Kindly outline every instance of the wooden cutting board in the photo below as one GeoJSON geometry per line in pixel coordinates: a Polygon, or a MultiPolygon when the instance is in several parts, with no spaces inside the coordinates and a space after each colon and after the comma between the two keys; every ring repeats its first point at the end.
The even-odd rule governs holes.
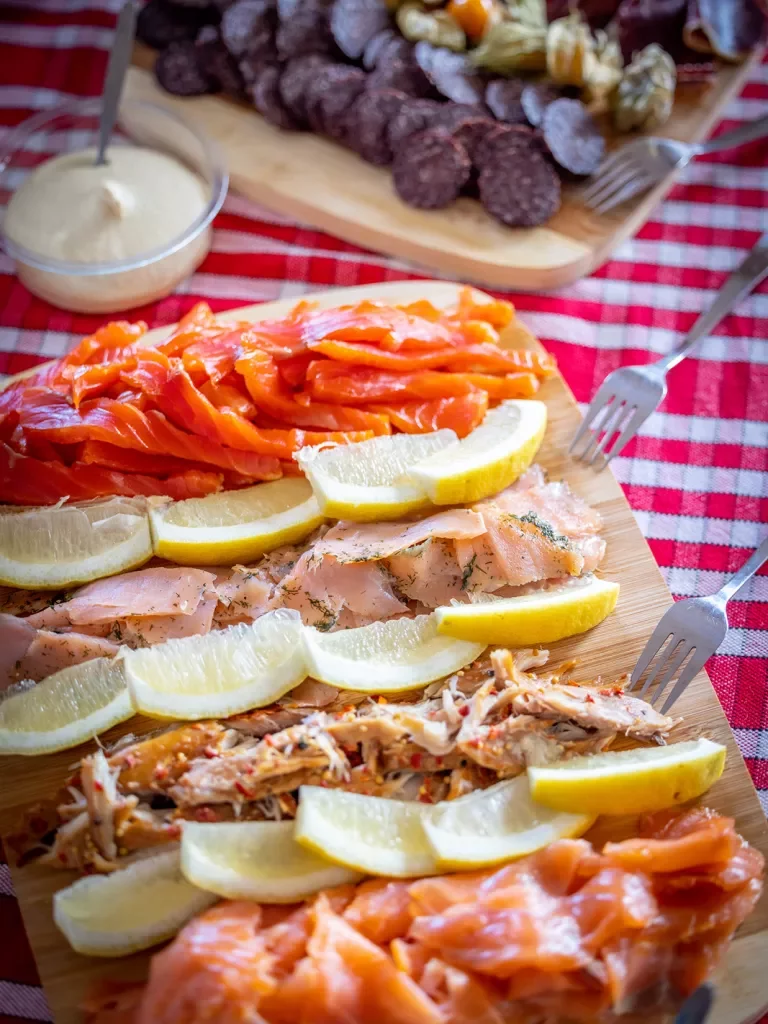
{"type": "MultiPolygon", "coordinates": [[[[218,143],[230,172],[232,188],[268,208],[363,247],[433,268],[447,276],[507,290],[547,290],[562,287],[588,274],[607,259],[616,247],[639,229],[674,183],[672,173],[650,192],[601,217],[582,205],[576,185],[564,188],[562,209],[544,226],[528,229],[509,229],[496,221],[474,199],[462,198],[443,211],[421,211],[404,204],[394,192],[389,168],[374,167],[335,143],[308,133],[293,133],[276,129],[245,104],[219,97],[177,98],[162,91],[147,70],[154,63],[154,51],[138,46],[123,97],[158,104],[180,114],[218,143]]],[[[705,138],[727,104],[738,94],[760,54],[756,52],[746,64],[721,69],[711,84],[680,86],[671,118],[660,134],[687,142],[705,138]]]]}
{"type": "MultiPolygon", "coordinates": [[[[564,454],[580,419],[576,403],[565,383],[558,378],[548,381],[540,391],[549,411],[549,427],[538,459],[555,479],[564,479],[604,517],[607,553],[599,574],[619,582],[621,590],[617,611],[598,627],[585,635],[552,645],[552,660],[580,659],[584,680],[601,673],[607,680],[631,669],[654,626],[672,599],[617,481],[609,471],[596,474],[564,454]]],[[[147,954],[111,961],[83,957],[72,952],[51,921],[51,894],[71,881],[73,876],[32,866],[11,871],[43,983],[57,1024],[74,1024],[81,1019],[76,1009],[89,983],[101,978],[140,978],[146,974],[147,954]]],[[[706,674],[699,674],[674,710],[684,718],[674,738],[690,739],[703,734],[729,747],[725,774],[706,797],[707,805],[734,817],[742,835],[768,855],[768,827],[758,799],[723,712],[706,674]]],[[[749,1024],[768,1003],[768,899],[764,898],[741,930],[719,975],[718,1004],[710,1024],[749,1024]]],[[[88,751],[83,748],[38,758],[6,758],[0,767],[0,835],[12,831],[25,807],[57,791],[70,766],[88,751]]],[[[314,297],[325,307],[374,297],[402,303],[426,296],[440,307],[454,304],[459,286],[449,282],[417,281],[329,291],[314,297]]],[[[290,300],[243,308],[222,315],[222,319],[257,319],[284,315],[294,303],[290,300]]],[[[625,819],[604,819],[589,837],[601,841],[630,834],[634,821],[625,819]]],[[[128,731],[147,728],[150,723],[134,720],[113,730],[108,741],[128,731]]],[[[148,334],[150,341],[169,332],[169,327],[148,334]]]]}

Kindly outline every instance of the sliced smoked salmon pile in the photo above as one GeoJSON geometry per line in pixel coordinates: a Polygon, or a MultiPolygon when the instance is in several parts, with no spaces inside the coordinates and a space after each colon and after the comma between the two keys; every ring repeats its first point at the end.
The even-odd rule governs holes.
{"type": "Polygon", "coordinates": [[[504,301],[479,301],[472,289],[464,289],[455,311],[441,311],[425,300],[401,307],[370,301],[324,311],[302,301],[283,319],[219,325],[206,303],[195,305],[166,340],[151,347],[145,343],[146,323],[111,322],[83,340],[64,358],[0,392],[0,503],[39,505],[111,495],[194,497],[298,472],[292,457],[300,447],[328,442],[349,443],[396,431],[419,433],[450,427],[462,438],[481,422],[491,402],[534,395],[543,379],[556,372],[552,358],[531,349],[531,334],[514,317],[514,308],[504,301]],[[521,347],[509,350],[498,345],[502,329],[521,347]]]}
{"type": "Polygon", "coordinates": [[[638,838],[606,845],[600,853],[584,840],[560,840],[531,856],[496,870],[412,881],[376,880],[328,891],[294,909],[225,901],[187,925],[171,945],[154,957],[144,992],[123,985],[94,992],[87,1005],[88,1024],[243,1024],[262,1020],[268,1024],[523,1024],[614,1021],[624,1013],[670,1010],[712,973],[734,933],[754,907],[762,891],[763,857],[736,834],[732,820],[700,809],[654,817],[645,823],[638,838]]]}

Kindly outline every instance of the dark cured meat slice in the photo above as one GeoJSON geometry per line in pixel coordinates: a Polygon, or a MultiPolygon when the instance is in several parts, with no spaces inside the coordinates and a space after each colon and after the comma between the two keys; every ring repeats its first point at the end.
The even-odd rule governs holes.
{"type": "Polygon", "coordinates": [[[310,6],[303,6],[288,19],[280,23],[276,36],[277,55],[280,61],[311,54],[323,54],[328,55],[334,50],[329,28],[327,11],[320,7],[310,6]]]}
{"type": "Polygon", "coordinates": [[[346,74],[335,78],[332,85],[321,94],[318,103],[318,118],[328,136],[345,145],[347,131],[349,123],[346,116],[349,109],[365,88],[366,75],[360,68],[346,67],[346,74]]]}
{"type": "Polygon", "coordinates": [[[151,0],[140,10],[137,17],[136,37],[147,45],[161,50],[171,43],[194,39],[201,27],[209,23],[211,19],[208,11],[185,10],[179,7],[175,7],[166,0],[151,0]]]}
{"type": "Polygon", "coordinates": [[[281,100],[279,89],[280,67],[276,64],[264,66],[260,71],[254,84],[248,88],[248,92],[257,111],[262,114],[267,121],[279,128],[287,130],[296,129],[298,124],[281,100]]]}
{"type": "Polygon", "coordinates": [[[392,153],[397,153],[406,140],[411,136],[427,130],[437,123],[441,115],[442,105],[432,100],[419,100],[409,99],[392,119],[388,125],[387,136],[392,153]]]}
{"type": "Polygon", "coordinates": [[[451,102],[438,103],[434,119],[434,126],[445,127],[450,133],[467,119],[475,119],[483,116],[483,112],[478,110],[476,106],[451,102]]]}
{"type": "Polygon", "coordinates": [[[504,79],[500,78],[488,83],[485,92],[485,103],[493,114],[498,120],[511,124],[526,124],[526,115],[521,102],[521,97],[525,87],[525,83],[518,79],[504,79]]]}
{"type": "Polygon", "coordinates": [[[219,89],[232,96],[240,96],[244,93],[245,82],[236,62],[226,48],[221,38],[218,28],[211,25],[201,29],[196,39],[196,43],[200,56],[200,62],[203,69],[219,89]]]}
{"type": "Polygon", "coordinates": [[[376,67],[379,60],[391,43],[397,41],[398,37],[392,28],[387,28],[374,35],[366,46],[363,55],[362,62],[365,69],[370,71],[376,67]]]}
{"type": "Polygon", "coordinates": [[[423,132],[410,138],[407,145],[403,145],[395,157],[393,168],[393,178],[395,189],[400,197],[408,204],[423,209],[439,209],[447,206],[457,198],[470,176],[471,162],[464,148],[442,129],[436,129],[423,132]]]}
{"type": "Polygon", "coordinates": [[[319,68],[325,65],[326,59],[319,55],[310,55],[289,60],[285,66],[279,82],[279,90],[281,98],[284,104],[298,122],[305,124],[307,119],[307,108],[306,104],[309,88],[319,68]]]}
{"type": "Polygon", "coordinates": [[[420,42],[414,49],[414,56],[419,66],[428,79],[441,95],[454,102],[484,107],[484,99],[485,83],[472,66],[466,54],[453,52],[443,48],[434,47],[427,43],[420,42]]]}
{"type": "Polygon", "coordinates": [[[520,101],[524,114],[530,124],[535,127],[539,127],[546,109],[548,105],[561,97],[560,91],[554,86],[544,83],[528,85],[522,90],[520,101]]]}
{"type": "Polygon", "coordinates": [[[474,165],[478,164],[476,157],[478,149],[485,141],[491,132],[494,132],[497,126],[495,122],[487,118],[475,117],[461,122],[451,133],[454,139],[460,143],[466,150],[474,165]]]}
{"type": "Polygon", "coordinates": [[[198,49],[194,41],[184,41],[171,44],[157,56],[154,67],[154,74],[161,87],[170,93],[181,96],[190,96],[206,94],[215,90],[215,85],[202,68],[198,49]]]}
{"type": "MultiPolygon", "coordinates": [[[[687,6],[687,18],[684,29],[684,40],[689,47],[700,53],[708,54],[713,53],[726,60],[733,61],[742,61],[765,35],[767,9],[764,2],[761,7],[752,0],[692,0],[687,6]]],[[[667,38],[658,35],[656,40],[667,38]]]]}
{"type": "Polygon", "coordinates": [[[368,88],[372,90],[385,89],[393,89],[418,98],[427,96],[432,92],[429,81],[415,62],[411,59],[406,61],[385,59],[385,55],[374,70],[368,75],[368,88]]]}
{"type": "Polygon", "coordinates": [[[286,21],[298,11],[302,5],[303,0],[277,0],[276,8],[279,21],[286,21]]]}
{"type": "Polygon", "coordinates": [[[336,44],[345,56],[355,61],[360,59],[368,45],[374,37],[390,27],[390,16],[382,0],[334,0],[330,15],[330,30],[336,44]]]}
{"type": "Polygon", "coordinates": [[[274,15],[268,0],[239,0],[225,11],[222,17],[220,30],[223,41],[229,52],[238,60],[247,56],[261,57],[266,48],[273,56],[273,33],[274,15]]]}
{"type": "MultiPolygon", "coordinates": [[[[653,42],[659,42],[676,61],[684,51],[683,35],[688,5],[688,0],[654,0],[650,3],[646,0],[623,0],[619,7],[616,18],[616,25],[619,42],[626,62],[630,62],[633,54],[653,42]]],[[[726,8],[730,6],[726,0],[717,0],[718,5],[726,8]]]]}
{"type": "Polygon", "coordinates": [[[389,139],[389,127],[400,111],[410,100],[405,94],[396,90],[383,89],[381,90],[366,90],[353,105],[348,114],[347,135],[348,144],[367,162],[382,166],[392,162],[393,152],[389,139]]]}
{"type": "Polygon", "coordinates": [[[514,159],[506,159],[502,153],[485,164],[479,175],[479,187],[480,201],[488,213],[507,226],[531,227],[545,222],[559,209],[561,193],[560,179],[551,164],[537,150],[520,148],[514,152],[514,159]]]}
{"type": "Polygon", "coordinates": [[[562,98],[547,106],[542,123],[542,129],[544,141],[556,162],[563,168],[573,174],[580,175],[590,174],[596,170],[602,159],[605,149],[605,140],[596,123],[580,101],[562,98]]]}
{"type": "Polygon", "coordinates": [[[473,161],[480,171],[488,163],[504,157],[510,161],[514,159],[513,153],[519,150],[527,150],[532,149],[541,151],[542,147],[536,135],[531,129],[524,126],[497,125],[494,130],[488,131],[483,138],[477,140],[473,154],[473,161]]]}
{"type": "MultiPolygon", "coordinates": [[[[305,93],[306,116],[312,130],[320,134],[324,134],[326,130],[323,114],[323,105],[326,100],[328,93],[336,89],[338,83],[345,83],[350,77],[351,72],[355,78],[357,73],[365,77],[363,73],[345,64],[335,63],[326,63],[315,69],[314,73],[305,93]]],[[[362,91],[363,82],[360,87],[362,91]]]]}

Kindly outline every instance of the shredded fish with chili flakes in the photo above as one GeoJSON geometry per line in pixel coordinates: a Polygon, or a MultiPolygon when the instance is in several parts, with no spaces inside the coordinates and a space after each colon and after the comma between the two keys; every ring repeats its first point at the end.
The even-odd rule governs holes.
{"type": "Polygon", "coordinates": [[[0,502],[39,506],[108,495],[196,497],[297,472],[291,456],[301,447],[326,442],[348,443],[398,431],[418,434],[451,427],[462,438],[480,424],[491,402],[535,395],[542,380],[555,373],[554,359],[532,348],[532,335],[515,317],[514,307],[505,301],[485,299],[468,287],[461,292],[456,308],[444,312],[424,299],[403,307],[372,300],[328,310],[303,301],[282,319],[219,324],[205,302],[194,306],[165,341],[147,345],[145,323],[112,322],[85,338],[66,356],[0,392],[0,502]],[[500,331],[519,348],[500,348],[500,331]]]}
{"type": "Polygon", "coordinates": [[[223,902],[188,924],[170,945],[152,959],[147,985],[99,987],[85,1005],[87,1024],[193,1024],[262,1021],[266,1024],[368,1024],[387,1020],[388,1024],[607,1024],[625,1019],[624,1014],[671,1011],[715,970],[736,930],[756,905],[762,890],[764,857],[737,834],[732,820],[698,808],[681,814],[665,812],[642,823],[639,837],[595,849],[585,840],[564,839],[501,869],[411,881],[376,879],[327,891],[298,907],[275,907],[243,902],[223,902]]]}
{"type": "Polygon", "coordinates": [[[675,723],[622,690],[624,677],[606,688],[599,680],[578,686],[568,679],[569,665],[556,672],[537,672],[547,663],[548,651],[497,651],[487,660],[425,690],[420,698],[389,703],[345,693],[310,679],[274,706],[224,720],[181,725],[137,741],[124,741],[110,753],[98,752],[81,760],[79,771],[55,802],[33,810],[25,827],[8,844],[23,860],[39,854],[41,862],[57,867],[108,873],[146,849],[179,840],[181,820],[217,821],[294,817],[298,787],[308,784],[338,787],[370,795],[429,802],[453,798],[524,772],[527,766],[603,750],[619,736],[647,742],[662,742],[675,723]]]}

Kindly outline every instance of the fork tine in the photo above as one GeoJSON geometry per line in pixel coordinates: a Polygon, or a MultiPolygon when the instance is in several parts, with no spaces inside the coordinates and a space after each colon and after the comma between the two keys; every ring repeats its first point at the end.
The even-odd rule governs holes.
{"type": "MultiPolygon", "coordinates": [[[[605,380],[590,403],[581,424],[578,429],[568,449],[569,453],[574,453],[575,448],[586,432],[594,423],[597,417],[605,408],[614,396],[612,392],[605,388],[605,380]]],[[[582,456],[574,456],[579,459],[582,456]]]]}
{"type": "Polygon", "coordinates": [[[604,405],[598,414],[596,414],[591,423],[589,436],[586,443],[577,457],[586,462],[588,454],[596,443],[605,425],[613,415],[616,406],[616,402],[620,401],[616,396],[612,396],[612,401],[604,405]]]}
{"type": "Polygon", "coordinates": [[[706,663],[708,655],[706,651],[695,652],[681,673],[670,694],[663,706],[661,710],[661,714],[667,714],[676,702],[693,678],[699,673],[706,663]]]}
{"type": "Polygon", "coordinates": [[[654,630],[639,657],[631,676],[629,690],[636,689],[639,681],[653,659],[674,632],[665,622],[666,614],[654,630]]]}
{"type": "Polygon", "coordinates": [[[645,413],[637,406],[633,406],[629,417],[625,424],[623,429],[609,453],[605,457],[605,466],[616,456],[619,455],[622,450],[633,438],[647,417],[645,413]]]}
{"type": "Polygon", "coordinates": [[[591,176],[586,192],[600,184],[608,175],[613,173],[617,167],[625,165],[631,160],[631,154],[627,152],[627,148],[624,147],[606,156],[591,176]]]}
{"type": "Polygon", "coordinates": [[[677,651],[670,659],[669,666],[650,700],[651,706],[656,706],[661,699],[666,689],[694,648],[692,644],[682,640],[678,647],[677,651]]]}
{"type": "Polygon", "coordinates": [[[638,172],[636,165],[628,159],[617,164],[607,173],[600,176],[582,193],[582,198],[585,203],[593,208],[598,205],[613,192],[632,178],[633,174],[638,172]]]}
{"type": "Polygon", "coordinates": [[[672,656],[680,643],[680,639],[677,635],[673,633],[670,640],[659,653],[656,661],[653,665],[638,695],[639,698],[645,698],[650,691],[653,685],[660,676],[666,669],[672,656]]]}
{"type": "Polygon", "coordinates": [[[618,400],[618,399],[611,408],[611,413],[610,417],[606,417],[602,428],[605,431],[601,440],[587,464],[590,466],[594,465],[599,456],[603,453],[609,441],[612,440],[619,428],[626,414],[628,406],[624,399],[618,400]]]}
{"type": "Polygon", "coordinates": [[[654,183],[654,179],[647,175],[637,175],[621,189],[599,205],[592,208],[599,214],[603,214],[631,198],[640,192],[649,189],[654,183]]]}

